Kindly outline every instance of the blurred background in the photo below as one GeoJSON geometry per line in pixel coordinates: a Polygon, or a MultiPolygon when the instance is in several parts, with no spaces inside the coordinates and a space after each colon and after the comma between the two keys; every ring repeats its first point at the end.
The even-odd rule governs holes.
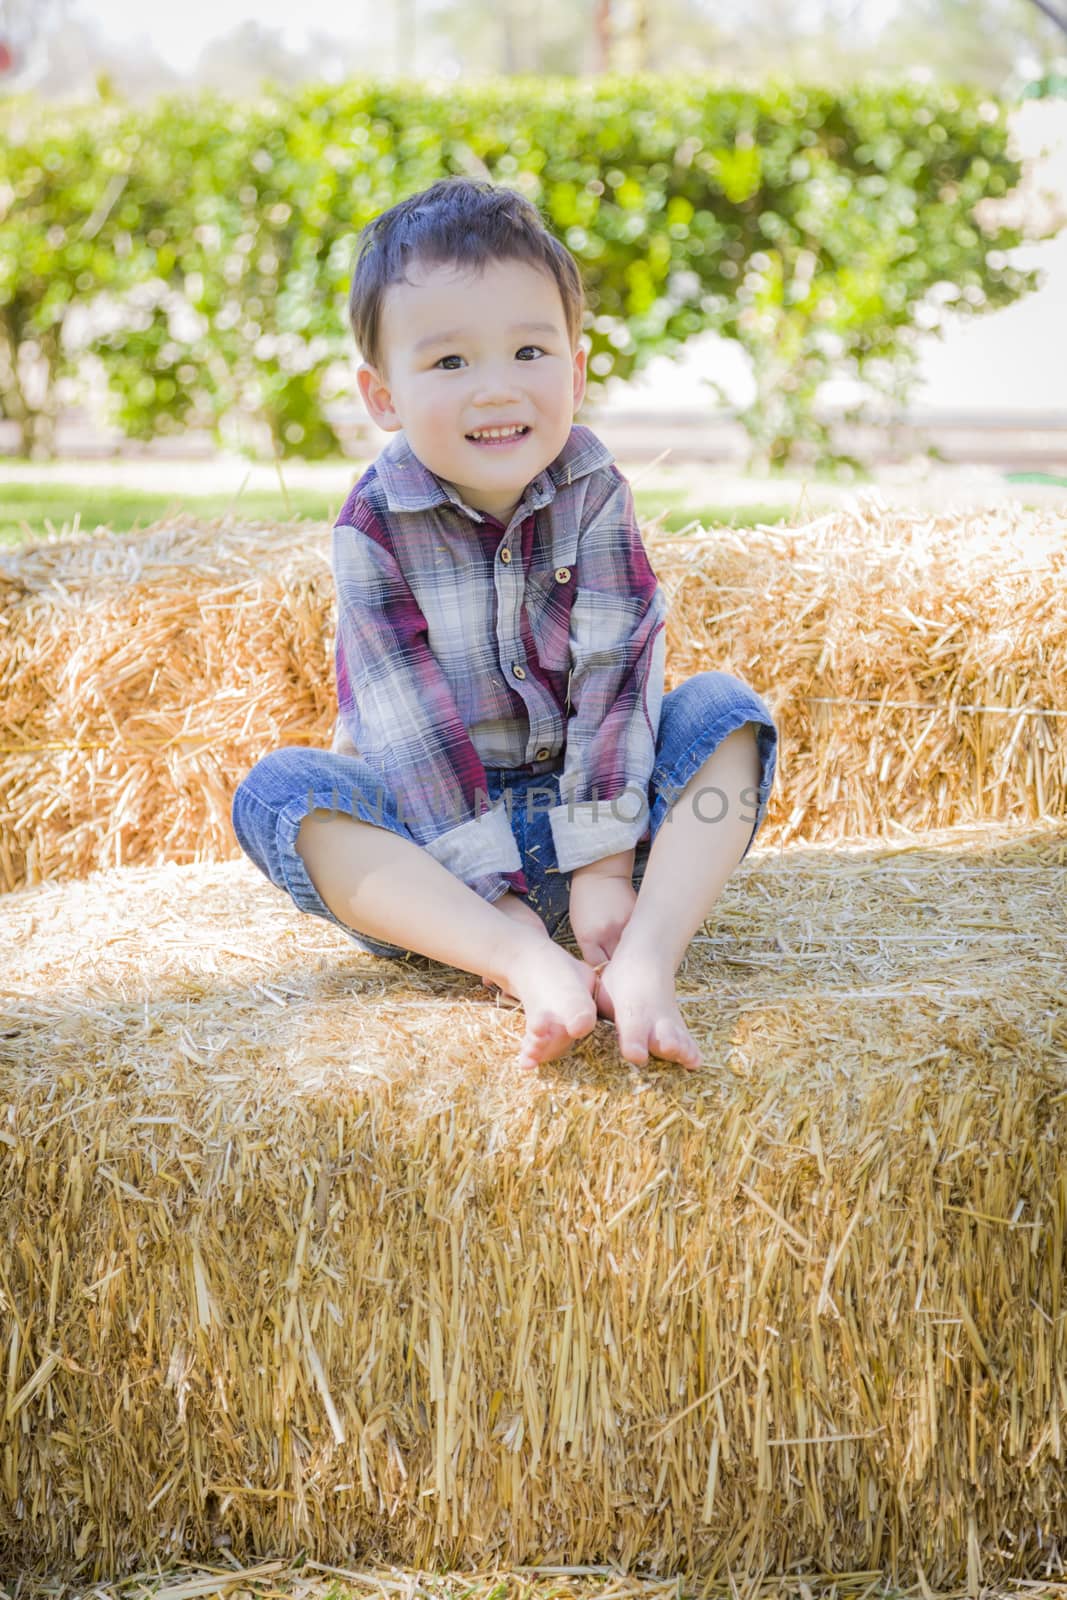
{"type": "Polygon", "coordinates": [[[628,468],[642,465],[680,523],[693,504],[783,510],[802,482],[829,499],[865,481],[918,498],[954,492],[964,471],[974,497],[1024,483],[1036,499],[1067,486],[1067,0],[385,0],[307,0],[297,9],[278,0],[195,0],[151,9],[136,0],[0,0],[0,444],[0,531],[68,525],[75,501],[57,489],[49,512],[34,485],[116,486],[166,496],[178,458],[188,491],[284,493],[286,507],[331,516],[330,504],[381,442],[360,411],[342,304],[354,228],[385,203],[445,170],[479,171],[526,189],[577,253],[590,286],[593,367],[601,380],[584,413],[628,468]],[[311,261],[306,240],[263,243],[288,205],[278,150],[247,130],[254,114],[305,130],[333,117],[317,148],[286,146],[294,193],[325,165],[336,174],[311,261]],[[199,262],[168,241],[182,230],[173,177],[186,141],[190,235],[220,211],[210,185],[239,191],[242,215],[206,225],[199,262]],[[152,174],[132,175],[120,127],[178,152],[155,179],[171,191],[171,213],[150,218],[152,174]],[[228,172],[191,112],[160,110],[212,102],[216,139],[249,156],[250,187],[228,172]],[[714,205],[677,176],[715,150],[714,205]],[[618,120],[649,125],[644,145],[616,157],[609,132],[618,120]],[[361,179],[338,150],[346,107],[369,178],[361,179]],[[736,277],[717,281],[700,260],[736,247],[736,277]],[[203,282],[213,248],[237,309],[203,282]],[[775,158],[766,130],[804,125],[803,137],[775,158]],[[941,265],[893,279],[904,253],[941,265]],[[752,145],[763,160],[746,176],[752,145]]]}
{"type": "Polygon", "coordinates": [[[264,78],[291,84],[317,79],[335,83],[360,75],[462,78],[501,75],[587,75],[608,71],[695,72],[749,79],[781,72],[809,82],[847,83],[872,72],[903,75],[918,69],[954,82],[976,82],[994,93],[1016,93],[1035,79],[1067,67],[1067,34],[1057,22],[1057,3],[1067,24],[1062,0],[769,0],[391,0],[303,1],[297,9],[284,0],[185,0],[180,7],[147,7],[139,0],[5,0],[0,11],[8,51],[6,84],[48,97],[92,96],[102,73],[122,96],[144,98],[181,86],[214,86],[237,96],[254,92],[264,78]]]}

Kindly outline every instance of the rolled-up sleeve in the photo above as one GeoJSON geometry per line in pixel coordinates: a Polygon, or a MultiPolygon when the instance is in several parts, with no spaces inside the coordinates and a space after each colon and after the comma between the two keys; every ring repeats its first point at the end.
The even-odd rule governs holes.
{"type": "Polygon", "coordinates": [[[608,471],[609,492],[591,513],[579,536],[576,565],[577,587],[571,614],[571,679],[564,768],[560,776],[561,804],[549,813],[559,868],[567,872],[635,846],[648,828],[648,791],[654,762],[664,686],[666,599],[645,553],[629,486],[614,466],[608,471]]]}

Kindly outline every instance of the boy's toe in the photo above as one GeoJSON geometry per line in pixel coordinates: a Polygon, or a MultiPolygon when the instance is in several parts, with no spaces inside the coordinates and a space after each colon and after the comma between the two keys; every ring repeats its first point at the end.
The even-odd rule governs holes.
{"type": "Polygon", "coordinates": [[[595,1005],[591,1005],[573,1013],[567,1026],[569,1035],[573,1038],[582,1037],[595,1027],[597,1019],[597,1013],[595,1005]]]}
{"type": "Polygon", "coordinates": [[[543,1014],[528,1020],[527,1034],[545,1042],[559,1033],[559,1024],[556,1018],[548,1014],[543,1014]]]}
{"type": "Polygon", "coordinates": [[[619,1051],[625,1061],[631,1064],[641,1066],[647,1065],[649,1058],[649,1052],[645,1045],[638,1035],[619,1029],[618,1034],[619,1051]]]}
{"type": "Polygon", "coordinates": [[[691,1036],[683,1026],[669,1022],[661,1022],[654,1027],[650,1036],[649,1045],[651,1052],[662,1059],[674,1062],[690,1068],[695,1068],[701,1064],[701,1056],[691,1036]]]}

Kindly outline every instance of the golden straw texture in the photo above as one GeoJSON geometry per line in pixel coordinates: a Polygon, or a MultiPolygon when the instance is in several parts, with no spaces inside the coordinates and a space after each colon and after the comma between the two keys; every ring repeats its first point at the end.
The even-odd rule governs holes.
{"type": "MultiPolygon", "coordinates": [[[[652,523],[645,529],[650,558],[672,602],[668,636],[668,687],[709,666],[733,670],[763,694],[781,726],[780,775],[763,835],[766,843],[866,836],[990,819],[1022,820],[1061,815],[1067,805],[1067,551],[1063,521],[1050,512],[888,513],[871,503],[795,529],[718,530],[669,539],[652,523]]],[[[0,887],[75,877],[108,866],[222,860],[238,854],[228,817],[233,790],[258,758],[283,744],[329,747],[336,707],[332,657],[334,601],[327,528],[304,524],[273,529],[184,519],[133,535],[88,534],[19,551],[0,561],[0,887]]]]}
{"type": "Polygon", "coordinates": [[[672,601],[668,629],[668,687],[711,664],[736,672],[764,694],[781,722],[781,777],[766,829],[768,842],[880,835],[901,828],[916,832],[970,821],[1061,816],[1067,802],[1067,522],[1052,512],[992,511],[935,515],[884,510],[872,496],[851,513],[836,512],[796,529],[721,530],[686,540],[650,540],[651,558],[672,601]]]}
{"type": "Polygon", "coordinates": [[[701,1072],[626,1067],[604,1022],[565,1059],[523,1076],[514,1065],[522,1014],[492,1002],[474,978],[417,958],[401,967],[360,954],[333,925],[302,915],[246,861],[118,869],[5,897],[0,1035],[0,1382],[0,1543],[13,1566],[96,1578],[227,1547],[249,1565],[298,1550],[342,1568],[381,1558],[405,1566],[617,1563],[724,1588],[774,1572],[886,1573],[923,1588],[1041,1576],[1067,1519],[1065,1269],[1067,1106],[1067,824],[958,829],[909,845],[757,847],[734,875],[679,975],[685,1013],[706,1058],[701,1072]]]}

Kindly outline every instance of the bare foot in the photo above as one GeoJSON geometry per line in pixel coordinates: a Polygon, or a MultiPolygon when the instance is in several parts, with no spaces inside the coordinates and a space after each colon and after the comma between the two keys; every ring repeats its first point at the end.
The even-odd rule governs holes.
{"type": "Polygon", "coordinates": [[[593,996],[595,976],[593,969],[550,940],[534,938],[507,970],[505,993],[513,993],[520,1001],[526,1013],[526,1031],[520,1047],[519,1066],[531,1068],[564,1055],[574,1042],[592,1031],[597,1021],[597,1011],[593,996]]]}
{"type": "Polygon", "coordinates": [[[680,1064],[692,1071],[703,1064],[699,1048],[683,1021],[677,1001],[673,973],[657,963],[653,954],[639,949],[627,953],[621,946],[600,973],[595,992],[599,1014],[615,1022],[620,1054],[629,1062],[643,1067],[651,1056],[680,1064]]]}

